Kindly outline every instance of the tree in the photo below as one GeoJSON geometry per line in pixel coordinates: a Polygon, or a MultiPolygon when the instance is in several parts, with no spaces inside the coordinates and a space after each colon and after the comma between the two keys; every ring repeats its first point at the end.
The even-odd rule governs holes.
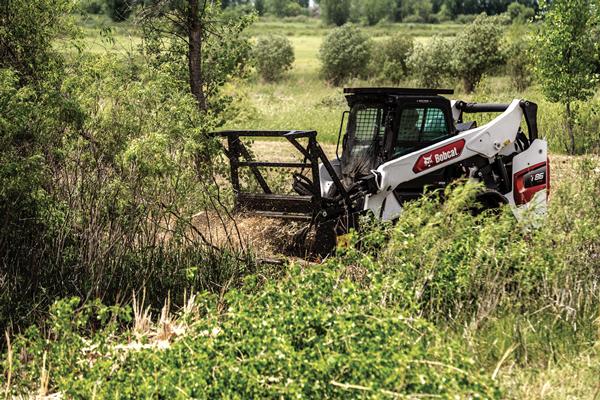
{"type": "Polygon", "coordinates": [[[291,0],[267,0],[266,7],[269,12],[279,17],[283,17],[294,16],[299,15],[302,11],[302,7],[297,1],[291,0]]]}
{"type": "Polygon", "coordinates": [[[408,61],[414,47],[414,42],[413,38],[402,33],[397,33],[383,42],[377,44],[376,50],[373,56],[374,69],[379,79],[383,81],[390,81],[397,84],[409,74],[408,61]]]}
{"type": "Polygon", "coordinates": [[[254,61],[259,75],[266,81],[276,81],[280,79],[286,71],[291,68],[295,58],[292,44],[285,36],[267,36],[258,38],[257,42],[254,48],[254,61]]]}
{"type": "Polygon", "coordinates": [[[321,0],[319,4],[321,8],[321,14],[324,20],[328,24],[334,24],[338,26],[344,25],[349,19],[350,13],[351,4],[351,0],[321,0]]]}
{"type": "Polygon", "coordinates": [[[142,10],[142,26],[146,52],[158,63],[169,64],[179,80],[187,80],[190,91],[195,98],[201,111],[207,111],[216,103],[209,103],[208,97],[217,95],[219,88],[227,81],[228,77],[241,73],[249,57],[250,47],[248,40],[242,37],[241,33],[253,20],[253,16],[243,16],[239,19],[223,21],[220,3],[209,0],[160,0],[142,10]],[[186,64],[180,61],[185,58],[186,64]],[[187,68],[181,68],[187,64],[187,68]]]}
{"type": "Polygon", "coordinates": [[[264,14],[265,10],[265,1],[263,0],[255,0],[254,5],[255,8],[257,13],[261,16],[264,14]]]}
{"type": "Polygon", "coordinates": [[[68,44],[76,33],[70,17],[74,4],[71,0],[12,0],[4,3],[0,9],[0,218],[0,301],[0,330],[4,330],[7,319],[19,320],[26,313],[15,305],[20,300],[9,295],[16,293],[23,297],[33,297],[44,290],[37,286],[47,272],[48,259],[56,257],[49,255],[48,247],[56,226],[61,223],[61,204],[54,199],[52,172],[62,161],[61,142],[71,135],[77,137],[82,117],[78,105],[63,89],[67,74],[62,52],[58,50],[57,42],[61,40],[63,45],[68,44]]]}
{"type": "Polygon", "coordinates": [[[396,0],[364,0],[360,2],[362,7],[361,14],[365,16],[367,21],[368,25],[374,25],[386,18],[390,18],[390,20],[393,20],[396,10],[395,11],[396,4],[396,0]]]}
{"type": "Polygon", "coordinates": [[[519,23],[523,23],[532,19],[535,15],[534,9],[517,2],[513,2],[508,6],[507,11],[509,17],[510,17],[511,21],[519,23]]]}
{"type": "Polygon", "coordinates": [[[447,39],[435,35],[430,42],[426,45],[417,44],[414,49],[408,61],[409,68],[412,74],[416,79],[419,86],[431,88],[436,88],[440,86],[446,78],[452,74],[452,69],[448,61],[451,59],[452,49],[451,45],[447,39]]]}
{"type": "Polygon", "coordinates": [[[554,0],[547,8],[542,26],[535,40],[537,50],[536,59],[536,70],[545,96],[550,101],[563,103],[565,108],[566,124],[570,142],[569,151],[573,154],[576,150],[575,136],[573,131],[574,117],[572,106],[574,102],[587,100],[593,95],[598,76],[594,73],[595,45],[591,32],[597,24],[597,16],[594,12],[595,8],[590,0],[554,0]]]}
{"type": "Polygon", "coordinates": [[[349,78],[366,75],[370,58],[372,45],[370,39],[361,31],[352,25],[346,25],[333,29],[325,38],[318,53],[322,64],[322,72],[325,78],[335,85],[339,85],[349,78]]]}
{"type": "Polygon", "coordinates": [[[62,56],[52,45],[52,40],[62,36],[70,37],[73,33],[73,23],[63,15],[73,12],[72,6],[68,0],[59,0],[55,2],[50,0],[13,0],[0,7],[0,69],[10,69],[19,76],[20,84],[40,82],[50,74],[55,75],[57,70],[62,70],[62,56]]]}
{"type": "Polygon", "coordinates": [[[511,26],[505,37],[502,47],[502,51],[506,62],[506,71],[513,85],[517,90],[522,91],[526,89],[531,83],[533,75],[533,65],[532,54],[533,50],[531,37],[528,34],[528,27],[516,24],[511,26]]]}
{"type": "Polygon", "coordinates": [[[107,0],[106,4],[109,16],[113,21],[119,22],[127,20],[131,14],[132,10],[133,1],[129,0],[107,0]]]}
{"type": "Polygon", "coordinates": [[[503,29],[495,18],[499,17],[488,17],[482,14],[476,18],[474,22],[469,25],[458,34],[454,42],[454,50],[452,63],[457,76],[461,78],[468,93],[472,92],[484,73],[490,69],[497,66],[502,60],[500,49],[503,29]]]}

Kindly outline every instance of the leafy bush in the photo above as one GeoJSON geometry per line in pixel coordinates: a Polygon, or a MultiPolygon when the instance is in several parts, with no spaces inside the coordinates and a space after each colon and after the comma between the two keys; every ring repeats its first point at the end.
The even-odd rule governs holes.
{"type": "Polygon", "coordinates": [[[423,23],[427,22],[419,15],[415,14],[405,17],[403,20],[404,23],[423,23]]]}
{"type": "Polygon", "coordinates": [[[519,29],[509,34],[502,46],[503,57],[506,62],[506,71],[513,85],[517,90],[522,91],[526,89],[531,84],[534,73],[534,62],[532,54],[533,50],[531,40],[519,29]]]}
{"type": "MultiPolygon", "coordinates": [[[[580,154],[585,154],[589,153],[600,154],[600,102],[597,98],[592,100],[575,105],[574,112],[577,117],[574,128],[574,133],[577,139],[577,143],[576,152],[580,154]]],[[[569,148],[563,140],[562,142],[561,150],[569,148]]]]}
{"type": "Polygon", "coordinates": [[[116,22],[120,22],[124,21],[128,19],[132,12],[133,2],[132,0],[107,0],[106,4],[109,17],[116,22]]]}
{"type": "Polygon", "coordinates": [[[457,23],[464,24],[470,24],[474,22],[477,17],[477,15],[471,14],[460,14],[456,16],[455,20],[457,23]]]}
{"type": "Polygon", "coordinates": [[[437,18],[437,22],[447,22],[452,20],[452,14],[447,4],[443,3],[440,8],[438,12],[435,15],[436,20],[437,18]]]}
{"type": "Polygon", "coordinates": [[[286,37],[280,36],[267,36],[258,38],[253,52],[255,64],[259,74],[265,81],[274,81],[279,80],[286,71],[292,68],[294,60],[294,50],[292,44],[286,37]]]}
{"type": "Polygon", "coordinates": [[[476,18],[474,22],[461,31],[456,37],[453,44],[453,53],[452,64],[457,76],[463,80],[465,89],[468,93],[472,92],[484,73],[497,66],[501,63],[502,59],[500,50],[500,46],[503,30],[496,18],[489,17],[481,15],[476,18]]]}
{"type": "MultiPolygon", "coordinates": [[[[498,215],[483,213],[473,217],[470,208],[478,188],[467,185],[446,192],[444,196],[434,195],[409,204],[395,226],[384,226],[355,237],[361,256],[368,255],[386,269],[390,282],[412,293],[419,313],[431,320],[477,328],[492,324],[496,317],[508,315],[536,315],[529,320],[539,330],[528,343],[519,342],[524,352],[537,348],[536,356],[545,359],[551,353],[556,339],[577,334],[582,341],[594,340],[598,331],[594,323],[600,302],[595,289],[600,282],[600,228],[596,222],[600,215],[600,163],[591,159],[585,159],[564,173],[561,184],[553,187],[548,215],[542,223],[526,219],[524,223],[517,222],[508,208],[498,215]]],[[[358,256],[348,249],[348,256],[344,263],[355,263],[358,256]]]]}
{"type": "Polygon", "coordinates": [[[222,13],[223,18],[227,20],[234,20],[232,21],[238,20],[241,18],[247,17],[259,13],[252,4],[240,4],[238,5],[232,5],[224,9],[222,13]]]}
{"type": "Polygon", "coordinates": [[[396,1],[392,0],[366,0],[361,2],[361,13],[366,19],[367,24],[372,26],[387,18],[392,19],[395,13],[396,7],[396,1]]]}
{"type": "Polygon", "coordinates": [[[99,0],[80,0],[78,3],[79,8],[83,13],[92,14],[103,14],[105,11],[105,1],[99,0]]]}
{"type": "Polygon", "coordinates": [[[534,9],[518,2],[514,2],[509,5],[507,9],[507,13],[511,21],[519,23],[523,23],[531,20],[535,15],[534,9]]]}
{"type": "Polygon", "coordinates": [[[334,24],[338,26],[342,26],[349,20],[351,7],[351,0],[321,0],[320,5],[321,11],[321,15],[326,24],[334,24]]]}
{"type": "Polygon", "coordinates": [[[397,83],[406,77],[409,73],[408,59],[413,51],[414,46],[414,42],[412,38],[404,34],[398,33],[382,42],[376,46],[373,58],[373,67],[376,74],[379,79],[385,81],[389,81],[397,83]]]}
{"type": "Polygon", "coordinates": [[[348,79],[365,75],[367,72],[372,50],[372,42],[361,30],[354,26],[350,25],[346,25],[341,27],[333,29],[325,38],[319,50],[319,58],[322,64],[321,70],[324,78],[335,85],[339,85],[348,79]]]}
{"type": "MultiPolygon", "coordinates": [[[[278,282],[255,276],[247,277],[243,289],[230,291],[221,298],[205,293],[189,304],[174,318],[166,310],[155,324],[147,318],[139,304],[133,314],[134,328],[119,335],[116,327],[133,319],[131,311],[117,307],[107,308],[96,302],[80,305],[78,299],[67,299],[53,305],[49,336],[34,328],[13,339],[12,376],[11,394],[17,395],[37,389],[45,364],[50,391],[77,398],[99,397],[110,398],[124,394],[141,397],[276,397],[339,398],[386,395],[403,396],[439,396],[451,398],[498,398],[502,397],[490,375],[509,354],[517,362],[534,366],[564,354],[564,340],[591,343],[598,337],[595,322],[600,302],[596,292],[600,281],[600,197],[600,163],[589,159],[579,162],[552,194],[549,216],[540,226],[518,223],[507,208],[499,213],[471,213],[478,186],[470,184],[449,188],[442,196],[437,192],[407,205],[397,225],[363,221],[365,231],[351,235],[351,246],[338,249],[338,255],[321,266],[292,266],[278,282]],[[488,373],[479,367],[488,355],[492,364],[488,373]],[[464,346],[466,336],[478,357],[464,346]],[[506,353],[506,341],[513,351],[506,353]]],[[[6,352],[2,366],[6,370],[9,364],[6,352]]]]}
{"type": "Polygon", "coordinates": [[[257,13],[261,16],[264,15],[265,11],[265,0],[255,0],[254,5],[255,8],[257,13]]]}
{"type": "Polygon", "coordinates": [[[303,9],[298,2],[291,0],[266,0],[266,10],[278,17],[291,17],[300,15],[303,13],[303,9]]]}
{"type": "Polygon", "coordinates": [[[432,2],[429,0],[405,0],[399,3],[399,9],[401,18],[403,22],[409,22],[418,23],[429,22],[432,14],[433,6],[432,2]]]}
{"type": "Polygon", "coordinates": [[[110,309],[97,305],[79,308],[76,298],[54,304],[50,343],[35,328],[14,341],[13,353],[27,356],[13,359],[14,394],[26,393],[38,387],[44,364],[41,360],[46,353],[50,393],[59,392],[72,398],[113,398],[127,395],[132,397],[189,398],[361,398],[365,395],[403,397],[500,398],[500,393],[491,379],[477,369],[469,353],[460,340],[451,340],[424,320],[406,313],[409,303],[406,294],[384,279],[380,271],[361,266],[346,266],[331,262],[323,267],[304,269],[293,267],[285,279],[251,290],[257,277],[248,280],[248,292],[230,291],[220,305],[213,296],[202,295],[175,318],[163,313],[163,321],[154,330],[139,311],[134,316],[138,322],[132,332],[116,337],[114,327],[120,321],[131,317],[131,312],[117,308],[110,309]],[[85,334],[85,327],[97,318],[104,322],[103,328],[90,335],[85,334]]]}
{"type": "MultiPolygon", "coordinates": [[[[216,189],[212,177],[224,171],[223,166],[211,162],[219,152],[218,145],[208,133],[220,124],[219,117],[227,102],[217,92],[236,68],[246,45],[233,40],[218,43],[208,39],[203,50],[206,88],[211,108],[211,113],[201,114],[186,84],[186,75],[180,80],[181,56],[171,65],[166,57],[155,57],[150,67],[137,58],[121,58],[114,54],[102,56],[82,54],[72,58],[67,68],[62,61],[64,52],[53,45],[59,40],[67,46],[70,42],[70,1],[15,1],[0,10],[0,20],[11,22],[1,28],[8,40],[0,42],[0,54],[17,55],[0,58],[0,184],[0,216],[3,222],[0,230],[0,331],[11,325],[17,328],[43,316],[54,299],[76,293],[113,302],[143,284],[154,299],[170,291],[177,302],[181,297],[175,289],[208,285],[233,284],[254,266],[251,256],[235,254],[233,249],[221,251],[193,228],[192,217],[205,207],[223,213],[228,204],[227,193],[216,189]]],[[[229,37],[226,29],[220,29],[220,37],[229,37]]]]}
{"type": "Polygon", "coordinates": [[[452,48],[450,42],[446,39],[436,36],[426,45],[416,44],[408,61],[408,65],[412,75],[416,80],[418,85],[422,87],[433,88],[440,87],[447,78],[453,75],[452,65],[449,62],[452,56],[452,48]]]}

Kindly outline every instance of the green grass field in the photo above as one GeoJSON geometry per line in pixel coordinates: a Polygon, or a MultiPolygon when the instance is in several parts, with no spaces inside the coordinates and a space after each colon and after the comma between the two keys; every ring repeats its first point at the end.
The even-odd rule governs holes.
{"type": "MultiPolygon", "coordinates": [[[[326,143],[334,143],[337,138],[341,116],[346,107],[341,87],[334,87],[326,83],[319,75],[320,63],[317,56],[324,37],[332,28],[324,26],[320,21],[313,19],[305,19],[300,22],[288,22],[267,19],[256,22],[248,31],[253,38],[261,35],[276,34],[287,36],[294,46],[295,60],[293,68],[282,81],[275,83],[264,83],[254,75],[248,80],[231,84],[225,90],[242,101],[240,114],[228,122],[225,128],[232,129],[292,129],[315,130],[319,131],[319,139],[326,143]]],[[[82,17],[83,38],[87,51],[94,53],[105,52],[127,54],[136,50],[142,42],[134,22],[112,23],[105,17],[93,16],[82,17]]],[[[457,24],[387,24],[363,29],[376,40],[381,40],[398,32],[404,32],[419,42],[425,43],[434,35],[451,36],[460,30],[463,25],[457,24]]],[[[372,83],[356,80],[347,86],[364,86],[372,83]]]]}
{"type": "MultiPolygon", "coordinates": [[[[231,114],[224,128],[229,129],[285,129],[316,130],[321,142],[331,144],[336,142],[342,113],[347,108],[341,88],[329,85],[320,75],[319,48],[325,36],[332,28],[324,26],[316,19],[302,18],[298,20],[287,21],[267,19],[261,19],[251,26],[247,33],[253,38],[267,34],[286,35],[293,45],[295,53],[295,61],[293,67],[279,83],[264,83],[254,73],[247,80],[235,80],[224,89],[238,101],[237,112],[231,114]]],[[[466,95],[459,80],[449,80],[444,86],[456,89],[453,98],[469,101],[496,102],[506,103],[516,98],[524,98],[538,103],[540,107],[538,119],[541,134],[549,139],[555,151],[564,151],[562,144],[562,112],[560,105],[551,103],[545,100],[538,87],[534,86],[523,92],[515,90],[503,70],[499,69],[484,78],[474,93],[466,95]]],[[[95,53],[109,52],[130,55],[138,49],[141,41],[135,21],[116,24],[110,22],[106,17],[88,16],[81,19],[86,50],[95,53]]],[[[458,33],[464,25],[450,23],[446,24],[387,24],[361,28],[377,42],[397,32],[402,32],[414,38],[416,42],[425,43],[435,35],[450,37],[458,33]]],[[[345,86],[356,86],[391,85],[390,83],[355,80],[345,86]]],[[[415,81],[407,80],[400,86],[415,87],[415,81]]]]}
{"type": "MultiPolygon", "coordinates": [[[[202,293],[196,302],[171,318],[167,309],[156,323],[140,308],[113,320],[104,332],[96,326],[94,306],[79,308],[77,301],[65,301],[54,307],[55,340],[35,331],[14,341],[15,378],[25,381],[42,394],[48,394],[48,370],[54,387],[72,390],[64,396],[119,398],[144,389],[147,397],[268,397],[291,397],[290,385],[297,385],[297,397],[322,385],[340,398],[396,396],[395,391],[376,392],[364,384],[385,370],[384,382],[403,382],[411,369],[434,372],[443,388],[453,376],[459,386],[472,382],[501,387],[505,399],[598,399],[600,395],[598,339],[600,335],[597,286],[598,236],[598,160],[556,156],[553,162],[552,216],[536,232],[516,224],[512,215],[473,216],[463,202],[460,188],[448,207],[431,199],[404,215],[396,226],[361,232],[364,246],[340,247],[340,253],[320,266],[296,263],[253,272],[249,278],[229,292],[229,281],[217,297],[202,293]],[[435,330],[431,338],[410,326],[422,318],[430,318],[435,330]],[[90,321],[93,340],[78,331],[90,321]],[[389,359],[408,353],[387,371],[389,359]],[[330,378],[320,381],[306,376],[318,372],[330,378]],[[121,332],[120,317],[134,328],[121,332]],[[406,371],[394,378],[392,371],[406,371]],[[362,370],[366,376],[352,376],[362,370]]],[[[269,33],[288,36],[295,50],[294,66],[279,83],[265,83],[253,72],[248,79],[233,79],[223,90],[235,99],[224,129],[315,130],[330,154],[336,142],[342,113],[347,107],[341,88],[330,85],[320,76],[319,47],[330,29],[314,19],[296,18],[288,21],[261,19],[248,30],[252,39],[269,33]]],[[[561,106],[547,101],[535,85],[522,92],[515,90],[501,67],[484,77],[474,93],[466,95],[457,79],[444,84],[457,92],[453,97],[467,101],[506,102],[522,97],[540,104],[538,119],[541,134],[555,141],[554,153],[562,150],[561,106]]],[[[84,52],[134,57],[142,41],[134,20],[116,25],[103,16],[80,17],[84,52]]],[[[399,31],[424,44],[435,35],[451,37],[464,27],[458,24],[384,24],[363,29],[377,41],[399,31]]],[[[253,148],[277,157],[286,151],[265,141],[253,148]]],[[[426,383],[428,376],[420,372],[406,386],[411,390],[426,383]]],[[[12,349],[8,349],[8,373],[0,373],[0,388],[13,370],[12,349]]],[[[192,279],[205,267],[202,260],[185,271],[192,279]]],[[[354,80],[345,86],[390,85],[383,82],[354,80]]],[[[224,262],[214,266],[215,274],[224,275],[224,262]]],[[[441,398],[480,398],[446,394],[441,398]]],[[[407,79],[401,86],[414,87],[416,82],[407,79]]],[[[262,235],[277,236],[279,231],[268,231],[262,235]]],[[[105,317],[109,312],[99,307],[105,317]]]]}

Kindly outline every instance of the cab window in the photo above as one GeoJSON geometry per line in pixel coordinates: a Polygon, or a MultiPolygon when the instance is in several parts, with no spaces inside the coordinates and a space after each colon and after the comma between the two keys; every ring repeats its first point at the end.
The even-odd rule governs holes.
{"type": "Polygon", "coordinates": [[[355,104],[351,110],[344,147],[344,151],[342,156],[343,162],[343,174],[347,176],[360,176],[368,173],[373,166],[377,164],[382,147],[389,118],[393,115],[394,110],[387,106],[383,106],[372,104],[355,104]]]}
{"type": "Polygon", "coordinates": [[[416,107],[412,108],[405,108],[401,110],[396,139],[394,146],[393,155],[394,158],[444,139],[450,135],[450,131],[443,110],[436,107],[416,107]]]}

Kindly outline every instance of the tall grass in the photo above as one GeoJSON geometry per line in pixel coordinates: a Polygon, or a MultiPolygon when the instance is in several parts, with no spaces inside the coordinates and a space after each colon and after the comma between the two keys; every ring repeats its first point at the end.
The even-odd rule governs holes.
{"type": "Polygon", "coordinates": [[[125,393],[141,396],[228,396],[269,397],[290,396],[352,398],[366,395],[486,397],[515,397],[546,391],[556,396],[573,393],[594,398],[600,304],[600,229],[597,224],[600,213],[600,166],[597,161],[583,160],[572,170],[572,178],[554,186],[549,214],[544,220],[516,221],[508,209],[498,213],[472,213],[478,187],[469,184],[446,190],[444,202],[438,192],[408,205],[397,225],[363,221],[364,230],[352,237],[349,246],[339,248],[337,256],[320,265],[301,267],[293,264],[279,280],[270,281],[259,274],[248,276],[241,287],[220,297],[203,293],[177,317],[150,318],[136,307],[137,319],[144,319],[122,335],[117,328],[131,317],[127,308],[108,308],[89,303],[80,310],[78,298],[55,304],[49,336],[34,329],[12,341],[11,354],[26,352],[25,362],[5,359],[4,368],[12,368],[12,393],[36,389],[44,372],[50,377],[49,390],[72,396],[114,396],[125,393]],[[566,386],[556,384],[562,362],[566,371],[580,361],[578,380],[569,372],[566,386]],[[105,322],[96,329],[90,329],[91,320],[99,315],[105,322]],[[46,372],[41,366],[45,354],[51,369],[46,372]]]}

